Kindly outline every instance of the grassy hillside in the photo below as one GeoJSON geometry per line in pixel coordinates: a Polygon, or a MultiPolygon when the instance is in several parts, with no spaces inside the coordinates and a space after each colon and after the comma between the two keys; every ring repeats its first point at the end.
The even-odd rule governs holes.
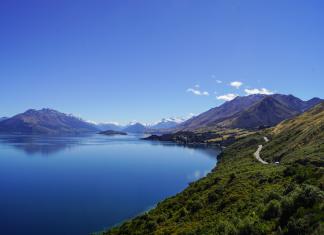
{"type": "Polygon", "coordinates": [[[303,162],[310,162],[314,165],[320,165],[323,159],[324,147],[324,103],[322,103],[311,110],[299,116],[298,118],[287,120],[281,123],[268,131],[268,136],[274,139],[265,147],[264,158],[275,161],[290,162],[294,161],[303,162]]]}
{"type": "Polygon", "coordinates": [[[106,235],[129,234],[200,234],[324,234],[324,154],[323,143],[324,103],[294,119],[281,123],[274,128],[253,134],[243,138],[226,149],[222,154],[216,168],[206,177],[192,184],[184,191],[158,204],[156,208],[151,211],[108,231],[101,233],[106,235]],[[264,148],[260,156],[269,162],[280,161],[280,164],[272,164],[264,165],[258,162],[253,156],[259,144],[263,144],[264,148]],[[270,142],[265,143],[263,136],[270,136],[270,142]]]}

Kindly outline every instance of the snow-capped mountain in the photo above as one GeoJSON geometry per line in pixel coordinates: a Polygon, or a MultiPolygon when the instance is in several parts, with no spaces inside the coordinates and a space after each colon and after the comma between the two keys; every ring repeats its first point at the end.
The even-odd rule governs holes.
{"type": "Polygon", "coordinates": [[[111,130],[114,131],[120,131],[125,127],[117,123],[111,122],[107,122],[105,123],[100,123],[94,124],[98,127],[97,128],[103,131],[111,130]]]}
{"type": "Polygon", "coordinates": [[[164,118],[161,120],[151,125],[150,126],[151,129],[159,130],[175,128],[178,125],[193,117],[195,115],[191,114],[187,116],[189,117],[176,117],[164,118]]]}
{"type": "Polygon", "coordinates": [[[124,132],[135,133],[144,133],[148,128],[148,126],[144,124],[137,122],[132,122],[130,123],[126,126],[126,127],[122,129],[124,132]]]}
{"type": "Polygon", "coordinates": [[[151,129],[168,129],[176,127],[179,124],[185,121],[187,119],[181,118],[163,118],[162,120],[150,126],[151,129]]]}

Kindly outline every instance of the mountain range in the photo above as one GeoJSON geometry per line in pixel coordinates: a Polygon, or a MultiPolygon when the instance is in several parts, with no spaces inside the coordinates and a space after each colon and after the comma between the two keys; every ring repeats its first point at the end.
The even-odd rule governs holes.
{"type": "Polygon", "coordinates": [[[73,134],[89,132],[105,131],[109,130],[114,131],[123,131],[131,133],[143,133],[147,131],[155,131],[172,128],[180,123],[185,119],[173,118],[163,119],[160,121],[151,125],[143,124],[139,122],[132,122],[124,126],[117,123],[95,123],[83,120],[72,115],[65,114],[51,109],[44,109],[38,110],[30,109],[23,113],[14,116],[10,118],[0,118],[0,132],[11,133],[36,134],[73,134]]]}
{"type": "Polygon", "coordinates": [[[176,130],[196,130],[202,128],[213,128],[217,127],[251,129],[260,129],[258,128],[273,126],[284,120],[295,116],[306,111],[322,101],[320,98],[314,98],[308,101],[304,101],[292,95],[284,95],[280,94],[268,95],[259,95],[237,97],[231,101],[229,101],[218,107],[213,108],[177,126],[176,130]]]}
{"type": "Polygon", "coordinates": [[[152,124],[145,124],[138,122],[132,122],[126,125],[120,125],[117,123],[101,123],[95,124],[97,128],[103,131],[107,130],[120,131],[124,131],[132,133],[136,133],[153,132],[167,130],[174,128],[178,125],[187,120],[186,118],[176,118],[170,117],[172,118],[164,118],[159,121],[152,124]]]}
{"type": "Polygon", "coordinates": [[[66,114],[50,109],[43,109],[39,110],[31,109],[10,118],[0,118],[0,132],[11,133],[38,134],[74,134],[112,130],[113,131],[122,131],[132,133],[142,133],[190,131],[221,128],[254,130],[263,128],[273,126],[286,119],[291,118],[306,111],[321,102],[321,99],[315,98],[305,101],[291,95],[273,94],[275,95],[254,95],[238,97],[219,106],[211,109],[199,115],[186,120],[182,118],[172,118],[164,119],[151,125],[148,125],[137,122],[131,123],[125,126],[119,125],[115,123],[105,123],[95,124],[81,119],[72,115],[66,114]]]}
{"type": "Polygon", "coordinates": [[[148,128],[147,126],[138,122],[134,122],[136,123],[131,123],[124,128],[123,129],[124,132],[133,133],[144,133],[148,128]]]}

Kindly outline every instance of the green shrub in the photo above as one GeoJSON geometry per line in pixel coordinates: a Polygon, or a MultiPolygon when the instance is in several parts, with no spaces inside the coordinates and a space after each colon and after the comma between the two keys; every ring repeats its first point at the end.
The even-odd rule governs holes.
{"type": "Polygon", "coordinates": [[[295,206],[295,202],[294,198],[290,196],[285,196],[281,201],[281,206],[282,214],[280,220],[280,224],[285,225],[286,225],[288,221],[290,216],[294,213],[296,209],[295,206]]]}
{"type": "Polygon", "coordinates": [[[238,232],[235,226],[230,222],[226,220],[222,220],[218,222],[212,232],[214,234],[219,234],[234,235],[238,233],[238,232]]]}
{"type": "Polygon", "coordinates": [[[277,200],[271,200],[267,205],[264,214],[264,218],[266,219],[270,219],[278,217],[281,215],[281,205],[279,201],[277,200]]]}
{"type": "Polygon", "coordinates": [[[267,234],[267,229],[264,227],[262,225],[256,218],[253,218],[249,216],[248,216],[241,220],[238,226],[238,234],[241,235],[263,235],[267,234]]]}
{"type": "Polygon", "coordinates": [[[275,191],[271,191],[267,197],[265,201],[267,203],[271,201],[272,200],[276,200],[280,201],[281,200],[281,196],[276,192],[275,191]]]}
{"type": "Polygon", "coordinates": [[[305,185],[304,187],[303,185],[302,191],[299,195],[297,199],[297,203],[300,205],[302,205],[305,207],[312,207],[316,202],[320,202],[324,200],[324,195],[317,187],[309,185],[305,185]]]}
{"type": "Polygon", "coordinates": [[[147,222],[146,225],[146,229],[151,232],[152,231],[154,231],[156,229],[157,225],[157,223],[155,221],[151,220],[147,222]]]}
{"type": "Polygon", "coordinates": [[[228,183],[229,182],[230,183],[236,178],[236,174],[235,173],[231,173],[229,179],[228,183]]]}
{"type": "Polygon", "coordinates": [[[214,202],[218,199],[219,195],[214,191],[212,192],[210,192],[207,197],[208,197],[208,203],[210,203],[210,204],[214,202]]]}
{"type": "Polygon", "coordinates": [[[297,219],[291,218],[288,223],[287,228],[287,235],[301,235],[308,234],[308,228],[309,226],[307,222],[304,218],[297,219]]]}
{"type": "Polygon", "coordinates": [[[196,212],[202,208],[203,208],[203,205],[200,201],[196,200],[194,201],[189,201],[188,206],[187,204],[187,208],[190,212],[194,213],[196,212]]]}

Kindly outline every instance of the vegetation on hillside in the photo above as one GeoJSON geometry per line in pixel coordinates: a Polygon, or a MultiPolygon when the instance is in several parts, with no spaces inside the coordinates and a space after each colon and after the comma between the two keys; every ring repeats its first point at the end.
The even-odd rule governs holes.
{"type": "Polygon", "coordinates": [[[294,119],[283,122],[274,128],[262,131],[245,137],[228,147],[221,155],[217,167],[203,179],[190,184],[186,190],[158,204],[156,208],[121,225],[103,233],[107,235],[172,234],[202,235],[209,234],[324,234],[324,151],[323,147],[324,119],[324,103],[294,119]],[[259,144],[265,145],[260,155],[269,162],[280,161],[280,164],[261,165],[253,156],[259,144]],[[264,143],[263,135],[271,138],[270,143],[264,143]]]}
{"type": "Polygon", "coordinates": [[[231,144],[240,139],[249,135],[253,134],[254,132],[242,129],[229,129],[220,127],[215,129],[201,128],[194,131],[181,131],[174,133],[168,134],[164,134],[160,136],[156,135],[152,135],[143,139],[147,140],[160,141],[169,141],[174,142],[179,144],[192,145],[196,145],[200,144],[211,145],[226,146],[231,144]]]}

